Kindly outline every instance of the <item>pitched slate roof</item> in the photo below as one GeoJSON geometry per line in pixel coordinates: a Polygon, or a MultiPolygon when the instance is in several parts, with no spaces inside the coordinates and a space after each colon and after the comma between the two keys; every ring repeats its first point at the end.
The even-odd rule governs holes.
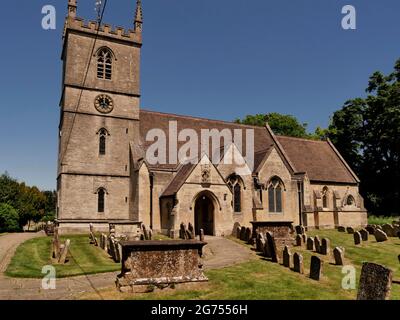
{"type": "MultiPolygon", "coordinates": [[[[254,172],[256,173],[260,166],[271,151],[274,145],[280,153],[284,160],[292,166],[295,172],[305,172],[311,181],[338,183],[358,183],[358,179],[331,143],[327,141],[319,141],[280,136],[273,136],[272,132],[266,128],[262,127],[250,126],[216,120],[205,119],[151,111],[145,110],[140,110],[140,135],[142,143],[141,147],[145,151],[154,142],[146,142],[146,136],[149,130],[154,129],[160,129],[165,133],[168,139],[169,133],[169,125],[170,121],[176,121],[178,134],[182,129],[194,129],[200,138],[202,129],[216,129],[220,131],[224,129],[228,129],[232,131],[236,129],[243,129],[243,154],[246,150],[246,144],[245,129],[255,129],[254,162],[254,172]]],[[[149,166],[149,170],[166,170],[177,171],[176,175],[167,188],[163,195],[170,194],[181,187],[193,168],[193,165],[182,166],[179,164],[164,164],[162,165],[149,166]]],[[[178,142],[178,150],[185,142],[178,142]]],[[[167,158],[169,152],[167,143],[167,158]]],[[[211,155],[213,150],[209,150],[211,155]]]]}
{"type": "Polygon", "coordinates": [[[357,183],[357,178],[347,166],[345,162],[331,145],[326,141],[318,141],[282,136],[276,136],[277,139],[294,165],[297,172],[306,172],[311,181],[347,183],[357,183]]]}
{"type": "Polygon", "coordinates": [[[167,187],[164,191],[162,195],[162,197],[167,197],[176,194],[185,182],[193,170],[196,166],[197,165],[192,164],[188,163],[190,164],[183,165],[178,171],[175,176],[167,187]]]}

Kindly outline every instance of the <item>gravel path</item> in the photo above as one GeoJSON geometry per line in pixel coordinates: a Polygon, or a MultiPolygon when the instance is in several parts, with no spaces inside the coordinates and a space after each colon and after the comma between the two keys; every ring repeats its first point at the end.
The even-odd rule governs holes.
{"type": "MultiPolygon", "coordinates": [[[[67,300],[72,299],[82,293],[97,293],[101,299],[101,294],[98,289],[113,286],[118,272],[67,278],[57,280],[55,290],[42,290],[42,279],[24,279],[8,278],[3,274],[7,267],[19,244],[25,241],[36,237],[43,236],[43,233],[32,234],[31,232],[24,234],[8,234],[0,237],[0,300],[67,300]]],[[[204,267],[206,270],[222,268],[246,261],[255,256],[251,251],[243,246],[224,238],[212,237],[206,237],[207,246],[205,249],[204,267]]]]}

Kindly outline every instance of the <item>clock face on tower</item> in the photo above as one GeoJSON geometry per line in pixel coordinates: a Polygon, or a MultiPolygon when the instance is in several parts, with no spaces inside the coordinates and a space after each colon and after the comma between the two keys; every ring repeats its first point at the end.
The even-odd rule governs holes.
{"type": "Polygon", "coordinates": [[[112,98],[107,95],[103,94],[98,96],[97,96],[95,100],[95,107],[97,110],[98,111],[105,114],[110,113],[113,109],[113,102],[112,98]]]}

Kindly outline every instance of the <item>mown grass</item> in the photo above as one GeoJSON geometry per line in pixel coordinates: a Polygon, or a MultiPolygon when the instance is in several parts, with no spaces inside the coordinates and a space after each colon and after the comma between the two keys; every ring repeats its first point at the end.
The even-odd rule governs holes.
{"type": "MultiPolygon", "coordinates": [[[[321,239],[325,237],[330,239],[332,250],[336,246],[343,246],[347,249],[345,255],[347,265],[353,265],[356,270],[356,289],[346,290],[342,288],[342,279],[346,275],[342,273],[342,266],[335,266],[333,257],[320,255],[298,247],[291,248],[292,253],[299,252],[304,256],[305,274],[301,275],[278,264],[273,263],[255,254],[254,259],[238,265],[218,270],[212,270],[205,272],[210,282],[194,285],[189,289],[181,289],[157,291],[152,293],[131,295],[118,293],[113,287],[100,291],[103,299],[113,299],[186,300],[204,300],[211,299],[234,300],[242,299],[247,300],[347,300],[356,298],[359,279],[361,268],[364,261],[379,263],[391,268],[394,272],[394,278],[400,280],[400,265],[397,257],[400,252],[400,239],[392,238],[384,243],[377,243],[374,238],[360,246],[354,246],[353,235],[341,233],[335,230],[318,230],[309,232],[309,236],[319,235],[321,239]],[[309,278],[310,259],[312,255],[316,255],[324,260],[322,281],[314,281],[309,278]]],[[[394,284],[392,290],[392,299],[400,300],[400,285],[394,284]]],[[[83,295],[82,299],[98,299],[97,295],[83,295]]],[[[232,240],[241,243],[251,251],[251,247],[231,237],[232,240]]]]}
{"type": "Polygon", "coordinates": [[[388,224],[392,224],[393,221],[398,220],[399,220],[399,217],[395,217],[379,216],[369,216],[368,219],[368,223],[370,224],[381,225],[388,224]]]}
{"type": "MultiPolygon", "coordinates": [[[[70,250],[68,258],[68,262],[64,265],[59,265],[54,263],[51,258],[52,237],[42,237],[29,240],[18,247],[16,253],[6,271],[6,276],[21,278],[42,278],[43,274],[41,273],[43,266],[50,265],[54,265],[56,269],[57,278],[100,273],[111,272],[120,270],[120,264],[115,262],[102,250],[98,247],[89,244],[89,240],[87,235],[67,236],[71,241],[70,250]]],[[[65,241],[67,237],[61,237],[61,241],[65,241]]]]}

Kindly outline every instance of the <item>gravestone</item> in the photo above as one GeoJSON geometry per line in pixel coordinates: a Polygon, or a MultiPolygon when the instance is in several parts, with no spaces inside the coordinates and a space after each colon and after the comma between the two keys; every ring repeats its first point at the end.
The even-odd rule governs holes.
{"type": "Polygon", "coordinates": [[[301,247],[303,243],[303,239],[302,235],[298,234],[296,237],[296,246],[297,246],[301,247]]]}
{"type": "Polygon", "coordinates": [[[60,257],[60,245],[59,240],[54,237],[53,240],[52,244],[52,248],[53,254],[52,252],[52,257],[58,261],[60,257]]]}
{"type": "Polygon", "coordinates": [[[205,237],[204,230],[202,229],[200,229],[200,241],[204,242],[205,241],[205,237]]]}
{"type": "Polygon", "coordinates": [[[65,264],[66,262],[67,257],[69,250],[70,245],[70,241],[68,238],[65,243],[64,248],[63,247],[62,252],[60,256],[59,263],[61,264],[65,264]]]}
{"type": "Polygon", "coordinates": [[[103,238],[103,234],[101,234],[100,237],[100,245],[99,245],[102,250],[104,247],[103,238]]]}
{"type": "Polygon", "coordinates": [[[384,224],[382,227],[383,232],[385,232],[388,237],[394,237],[398,235],[395,234],[395,230],[393,226],[389,224],[384,224]]]}
{"type": "Polygon", "coordinates": [[[361,235],[359,232],[355,232],[353,235],[354,239],[354,244],[356,245],[360,245],[362,240],[361,235]]]}
{"type": "Polygon", "coordinates": [[[259,252],[263,252],[264,250],[265,239],[263,234],[262,233],[258,233],[257,235],[256,242],[256,251],[259,252]]]}
{"type": "Polygon", "coordinates": [[[252,230],[250,228],[246,228],[245,239],[246,243],[250,243],[252,236],[252,230]]]}
{"type": "Polygon", "coordinates": [[[369,232],[365,229],[362,229],[359,231],[361,235],[362,241],[368,241],[369,236],[369,232]]]}
{"type": "Polygon", "coordinates": [[[365,229],[367,230],[370,235],[374,235],[376,229],[377,228],[371,225],[368,225],[365,229]]]}
{"type": "Polygon", "coordinates": [[[242,228],[238,226],[236,232],[236,238],[239,239],[240,239],[241,229],[242,228]]]}
{"type": "Polygon", "coordinates": [[[272,260],[272,262],[278,263],[279,261],[279,260],[276,243],[274,238],[270,232],[268,232],[266,233],[267,239],[267,241],[270,253],[272,260]]]}
{"type": "Polygon", "coordinates": [[[263,246],[263,255],[268,258],[271,258],[271,253],[268,242],[266,238],[262,238],[264,239],[261,239],[261,242],[263,246]]]}
{"type": "Polygon", "coordinates": [[[338,228],[338,232],[346,232],[346,228],[342,226],[339,226],[338,228]]]}
{"type": "Polygon", "coordinates": [[[246,229],[246,227],[241,227],[240,238],[240,240],[245,241],[246,229]]]}
{"type": "Polygon", "coordinates": [[[294,269],[294,271],[300,273],[300,274],[304,274],[304,265],[303,256],[300,254],[296,252],[293,257],[294,269]]]}
{"type": "Polygon", "coordinates": [[[341,248],[337,247],[333,250],[334,260],[335,258],[335,264],[338,265],[344,265],[344,252],[341,248]]]}
{"type": "Polygon", "coordinates": [[[366,262],[363,265],[361,273],[358,293],[357,300],[389,300],[390,296],[392,281],[393,274],[392,270],[380,265],[366,262]]]}
{"type": "Polygon", "coordinates": [[[307,244],[307,242],[308,236],[305,234],[302,235],[303,240],[303,244],[307,244]]]}
{"type": "Polygon", "coordinates": [[[347,227],[346,230],[348,234],[354,234],[355,231],[354,228],[350,227],[347,227]]]}
{"type": "Polygon", "coordinates": [[[195,238],[195,231],[193,226],[192,223],[189,223],[188,226],[189,235],[189,239],[194,240],[195,238]]]}
{"type": "Polygon", "coordinates": [[[150,229],[149,228],[148,234],[149,240],[152,240],[153,236],[153,231],[150,229]]]}
{"type": "Polygon", "coordinates": [[[232,236],[236,238],[239,238],[240,235],[240,230],[239,233],[238,234],[238,229],[239,227],[239,231],[241,226],[240,223],[236,222],[233,227],[232,236]]]}
{"type": "Polygon", "coordinates": [[[307,250],[309,250],[313,251],[314,249],[314,239],[311,237],[310,236],[307,240],[307,250]]]}
{"type": "Polygon", "coordinates": [[[388,237],[385,232],[379,229],[376,229],[374,235],[377,242],[383,242],[388,240],[388,237]]]}
{"type": "Polygon", "coordinates": [[[320,258],[316,256],[312,256],[311,258],[310,273],[310,278],[314,280],[319,281],[320,280],[322,276],[322,272],[323,262],[320,258]]]}
{"type": "Polygon", "coordinates": [[[292,255],[288,247],[289,246],[285,246],[283,252],[283,264],[286,268],[290,268],[291,267],[291,263],[292,255]]]}
{"type": "Polygon", "coordinates": [[[330,253],[330,240],[326,238],[323,238],[322,241],[321,250],[321,254],[324,255],[329,255],[330,253]]]}
{"type": "Polygon", "coordinates": [[[296,233],[299,235],[301,235],[305,233],[305,229],[304,226],[301,226],[299,225],[295,227],[296,233]]]}
{"type": "Polygon", "coordinates": [[[186,240],[187,235],[186,232],[186,225],[183,223],[180,224],[179,234],[179,238],[183,240],[186,240]]]}
{"type": "Polygon", "coordinates": [[[314,241],[315,250],[317,253],[321,253],[321,241],[318,236],[315,236],[314,241]]]}

